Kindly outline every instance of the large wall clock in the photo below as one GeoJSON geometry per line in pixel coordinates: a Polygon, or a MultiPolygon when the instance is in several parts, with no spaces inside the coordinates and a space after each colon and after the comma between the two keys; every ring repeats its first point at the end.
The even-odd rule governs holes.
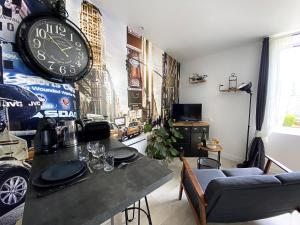
{"type": "Polygon", "coordinates": [[[17,49],[24,62],[38,75],[50,81],[61,83],[72,83],[81,79],[89,72],[92,67],[92,51],[89,43],[87,39],[77,26],[66,18],[55,16],[31,16],[24,19],[18,28],[16,36],[16,41],[17,49]]]}

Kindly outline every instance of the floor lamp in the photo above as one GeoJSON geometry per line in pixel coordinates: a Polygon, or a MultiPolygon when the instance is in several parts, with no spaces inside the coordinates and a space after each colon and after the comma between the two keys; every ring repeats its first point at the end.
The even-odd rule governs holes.
{"type": "Polygon", "coordinates": [[[250,127],[251,109],[252,93],[251,86],[252,88],[252,84],[251,82],[244,84],[243,84],[237,88],[241,91],[243,91],[249,94],[250,98],[249,102],[249,106],[248,123],[247,134],[246,151],[245,160],[244,162],[237,165],[237,167],[241,168],[246,167],[247,167],[248,154],[249,146],[248,147],[249,141],[249,133],[250,127]]]}

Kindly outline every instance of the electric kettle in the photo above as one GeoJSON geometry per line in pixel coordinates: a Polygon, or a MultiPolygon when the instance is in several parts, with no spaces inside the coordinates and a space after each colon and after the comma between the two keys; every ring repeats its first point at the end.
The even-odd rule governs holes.
{"type": "Polygon", "coordinates": [[[63,138],[62,143],[63,146],[66,147],[76,146],[77,144],[76,129],[76,125],[75,120],[62,120],[64,121],[60,121],[59,124],[61,126],[61,130],[63,138]]]}

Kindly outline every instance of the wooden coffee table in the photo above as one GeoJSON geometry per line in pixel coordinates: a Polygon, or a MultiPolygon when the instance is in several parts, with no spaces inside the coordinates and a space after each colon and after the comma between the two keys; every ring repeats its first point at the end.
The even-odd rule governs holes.
{"type": "Polygon", "coordinates": [[[218,154],[218,162],[221,163],[221,152],[223,151],[223,147],[220,145],[216,145],[216,147],[214,148],[210,148],[202,146],[199,144],[199,150],[210,152],[217,152],[218,154]]]}

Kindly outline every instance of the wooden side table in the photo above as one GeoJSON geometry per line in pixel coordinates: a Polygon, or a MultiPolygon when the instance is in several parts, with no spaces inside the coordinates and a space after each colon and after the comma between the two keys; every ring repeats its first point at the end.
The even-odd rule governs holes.
{"type": "Polygon", "coordinates": [[[216,147],[214,148],[210,148],[202,146],[201,145],[201,144],[198,145],[199,149],[200,150],[210,152],[217,152],[218,154],[218,162],[221,163],[221,152],[223,151],[223,147],[220,145],[216,145],[216,147]]]}

